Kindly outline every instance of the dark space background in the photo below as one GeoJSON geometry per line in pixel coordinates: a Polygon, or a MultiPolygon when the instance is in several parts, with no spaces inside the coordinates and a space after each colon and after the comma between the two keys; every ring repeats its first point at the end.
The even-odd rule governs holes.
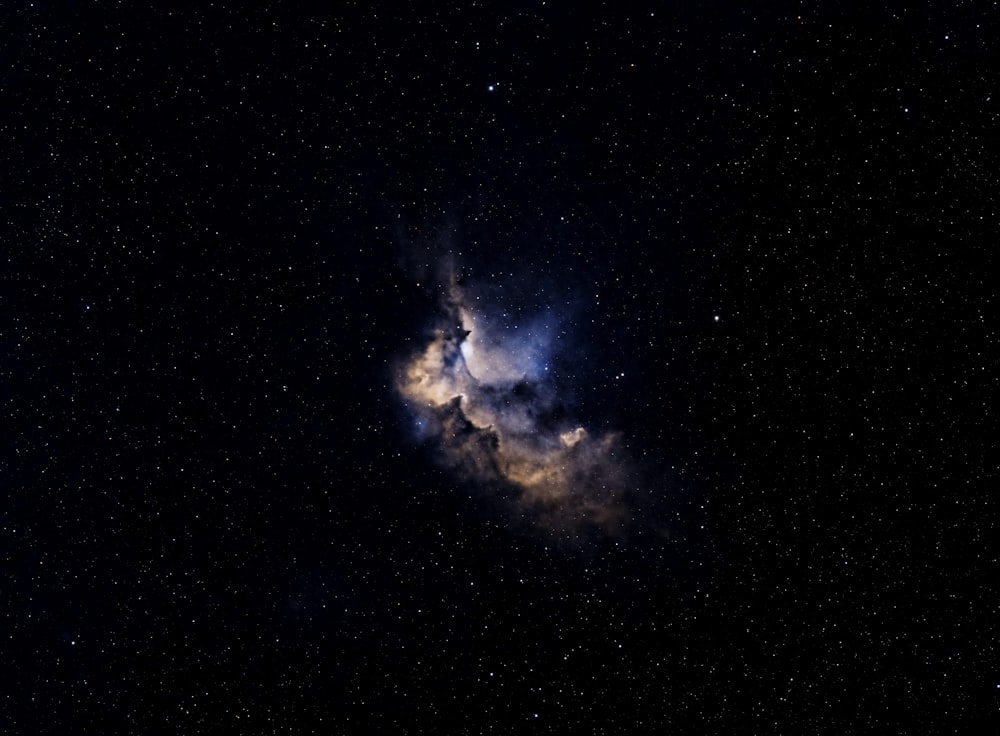
{"type": "Polygon", "coordinates": [[[4,425],[0,472],[0,730],[9,734],[426,733],[955,734],[992,731],[999,723],[995,288],[998,180],[997,8],[991,2],[864,8],[845,3],[574,3],[258,3],[7,3],[0,18],[0,391],[4,425]],[[572,546],[508,522],[500,508],[437,465],[393,391],[393,369],[435,321],[437,260],[454,257],[483,285],[505,282],[513,311],[571,298],[573,355],[562,376],[582,420],[621,432],[642,473],[630,529],[572,546]]]}

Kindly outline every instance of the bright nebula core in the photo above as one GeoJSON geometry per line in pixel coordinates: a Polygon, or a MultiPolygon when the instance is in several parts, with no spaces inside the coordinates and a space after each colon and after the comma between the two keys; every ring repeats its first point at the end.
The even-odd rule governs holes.
{"type": "Polygon", "coordinates": [[[511,500],[518,516],[543,529],[568,538],[593,530],[613,534],[621,530],[628,517],[624,496],[629,472],[617,433],[594,434],[568,420],[568,402],[561,397],[553,366],[559,325],[551,311],[517,324],[504,312],[484,309],[451,275],[444,290],[440,319],[425,345],[402,364],[397,376],[397,391],[412,413],[419,436],[432,440],[443,463],[462,479],[511,500]]]}

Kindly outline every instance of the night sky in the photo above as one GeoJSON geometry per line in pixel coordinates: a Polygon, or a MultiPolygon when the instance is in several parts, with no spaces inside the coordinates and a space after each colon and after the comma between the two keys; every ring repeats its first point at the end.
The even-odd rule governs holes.
{"type": "Polygon", "coordinates": [[[1000,101],[996,3],[958,2],[908,9],[836,2],[534,3],[218,3],[10,2],[0,13],[0,438],[0,732],[12,734],[960,734],[993,732],[1000,723],[996,285],[1000,101]]]}

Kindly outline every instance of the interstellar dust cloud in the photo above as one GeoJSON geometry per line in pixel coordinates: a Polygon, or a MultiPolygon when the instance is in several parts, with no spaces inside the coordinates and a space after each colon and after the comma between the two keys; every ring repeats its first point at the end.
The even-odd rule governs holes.
{"type": "Polygon", "coordinates": [[[629,519],[625,497],[629,473],[618,433],[592,433],[569,419],[570,407],[556,379],[556,361],[561,324],[551,309],[527,320],[517,320],[501,310],[487,308],[450,274],[445,279],[438,320],[422,346],[400,363],[396,377],[398,394],[412,413],[418,433],[435,445],[440,461],[463,480],[509,499],[517,516],[556,535],[571,537],[595,530],[610,534],[619,533],[629,519]]]}

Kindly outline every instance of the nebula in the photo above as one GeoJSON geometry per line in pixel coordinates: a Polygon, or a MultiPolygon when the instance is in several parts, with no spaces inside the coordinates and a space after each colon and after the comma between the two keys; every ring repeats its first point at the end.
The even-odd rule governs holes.
{"type": "Polygon", "coordinates": [[[568,540],[595,531],[607,534],[620,534],[629,518],[625,495],[630,471],[618,433],[593,433],[569,420],[570,402],[561,396],[553,365],[559,326],[555,315],[549,310],[531,319],[518,321],[503,311],[485,308],[478,297],[471,299],[452,271],[446,279],[438,320],[423,346],[399,364],[395,389],[410,411],[421,438],[432,442],[442,463],[462,480],[491,491],[512,504],[518,518],[568,540]]]}

